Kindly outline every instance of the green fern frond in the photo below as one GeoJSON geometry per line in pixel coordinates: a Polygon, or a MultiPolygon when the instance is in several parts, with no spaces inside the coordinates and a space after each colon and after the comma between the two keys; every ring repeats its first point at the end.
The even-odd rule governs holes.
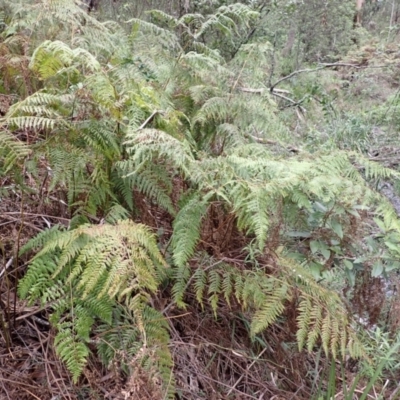
{"type": "MultiPolygon", "coordinates": [[[[32,261],[28,270],[18,287],[18,293],[20,297],[24,299],[28,298],[32,301],[37,298],[41,298],[44,292],[53,287],[55,283],[50,279],[57,268],[57,257],[50,255],[45,255],[47,256],[37,258],[32,261]]],[[[21,253],[26,252],[30,245],[21,249],[21,253]]]]}
{"type": "Polygon", "coordinates": [[[252,319],[251,326],[251,331],[253,335],[254,335],[265,329],[276,321],[278,317],[282,314],[285,308],[285,301],[290,300],[290,296],[289,289],[288,285],[275,281],[269,292],[265,293],[265,298],[264,303],[255,313],[252,319]]]}
{"type": "Polygon", "coordinates": [[[232,110],[228,107],[229,99],[222,97],[213,97],[205,102],[200,109],[194,119],[194,122],[199,124],[204,125],[208,123],[210,119],[217,121],[229,121],[230,118],[232,118],[232,110]]]}
{"type": "Polygon", "coordinates": [[[55,228],[48,232],[42,233],[23,248],[22,253],[36,247],[43,247],[33,259],[27,274],[20,282],[19,289],[20,295],[32,301],[40,297],[44,301],[52,301],[53,314],[50,321],[58,328],[55,344],[57,353],[64,362],[76,381],[86,363],[89,352],[86,343],[89,339],[96,318],[108,323],[112,322],[113,309],[117,303],[125,300],[134,315],[138,329],[144,343],[159,349],[160,339],[164,344],[158,360],[166,373],[170,373],[171,359],[167,346],[168,338],[162,316],[158,315],[153,327],[148,308],[149,293],[155,292],[163,277],[166,264],[157,246],[154,236],[147,227],[126,220],[113,225],[81,226],[71,231],[61,231],[55,228]],[[62,315],[68,314],[66,322],[58,323],[62,315]],[[157,331],[156,327],[164,327],[164,333],[157,331]]]}
{"type": "Polygon", "coordinates": [[[66,322],[58,325],[58,332],[55,338],[55,344],[56,352],[62,361],[64,361],[68,369],[72,375],[73,381],[76,383],[83,369],[86,364],[89,353],[88,347],[81,341],[76,339],[76,336],[71,328],[71,324],[66,322]]]}
{"type": "Polygon", "coordinates": [[[195,196],[178,212],[173,225],[173,229],[174,229],[171,241],[171,245],[173,250],[173,259],[176,266],[181,267],[185,265],[189,259],[193,256],[197,242],[199,241],[201,232],[201,222],[207,211],[208,205],[208,199],[195,196]]]}
{"type": "Polygon", "coordinates": [[[164,11],[156,9],[153,9],[146,12],[150,15],[151,19],[156,21],[159,23],[164,23],[170,29],[172,29],[176,28],[179,23],[177,19],[171,15],[164,12],[164,11]]]}
{"type": "Polygon", "coordinates": [[[307,270],[286,260],[281,260],[285,273],[296,281],[297,289],[300,293],[300,303],[298,308],[299,314],[297,318],[298,324],[297,338],[299,347],[301,350],[305,345],[310,352],[320,342],[325,352],[333,354],[335,356],[339,353],[344,356],[349,349],[352,357],[361,357],[365,354],[365,350],[352,328],[347,311],[342,301],[336,292],[329,290],[318,284],[307,270]]]}
{"type": "Polygon", "coordinates": [[[197,268],[194,274],[193,275],[193,281],[194,279],[193,285],[195,290],[196,298],[200,305],[203,307],[203,298],[207,283],[207,275],[203,268],[197,268]]]}
{"type": "Polygon", "coordinates": [[[28,146],[24,143],[20,141],[15,137],[9,131],[5,129],[0,127],[0,174],[7,173],[21,160],[25,159],[29,155],[31,151],[28,146]]]}
{"type": "Polygon", "coordinates": [[[51,241],[46,242],[37,257],[48,254],[60,249],[59,265],[52,278],[56,278],[70,263],[73,263],[69,278],[70,281],[77,279],[77,287],[83,288],[83,297],[87,296],[94,290],[99,293],[106,294],[111,298],[127,288],[134,288],[153,291],[157,289],[156,274],[156,269],[166,265],[158,249],[153,236],[147,227],[127,221],[122,221],[114,226],[107,225],[93,226],[82,226],[72,231],[62,232],[51,241]],[[105,280],[101,279],[102,272],[109,277],[105,280]],[[95,285],[101,282],[102,288],[95,285]],[[110,276],[116,278],[111,281],[110,276]]]}
{"type": "Polygon", "coordinates": [[[113,204],[115,205],[111,206],[106,215],[104,218],[105,222],[109,224],[116,224],[118,221],[128,219],[129,215],[129,211],[125,208],[119,204],[113,204]]]}
{"type": "MultiPolygon", "coordinates": [[[[182,142],[161,131],[153,129],[142,129],[141,131],[127,134],[128,139],[126,143],[129,153],[133,155],[131,159],[136,165],[140,165],[143,162],[153,158],[160,158],[164,157],[173,165],[179,168],[189,174],[189,166],[193,163],[194,159],[189,147],[188,143],[182,142]]],[[[123,169],[125,163],[121,163],[123,169]]]]}
{"type": "Polygon", "coordinates": [[[37,250],[43,247],[46,243],[50,241],[57,240],[58,237],[62,228],[60,225],[55,225],[50,228],[45,230],[44,230],[29,240],[26,244],[21,247],[20,251],[20,255],[24,254],[31,250],[37,250]]]}
{"type": "Polygon", "coordinates": [[[72,72],[80,65],[90,72],[100,71],[101,67],[99,63],[94,56],[82,48],[72,49],[65,43],[61,41],[45,41],[35,50],[29,67],[34,71],[44,80],[48,79],[60,72],[68,71],[69,68],[73,67],[72,72]]]}
{"type": "Polygon", "coordinates": [[[197,31],[195,37],[197,39],[212,29],[220,32],[226,35],[232,35],[237,30],[238,24],[247,24],[252,19],[257,18],[258,13],[253,11],[247,6],[243,4],[238,3],[220,7],[217,11],[216,14],[210,15],[197,31]]]}
{"type": "Polygon", "coordinates": [[[366,179],[390,179],[388,178],[396,179],[400,178],[399,172],[393,169],[389,168],[383,166],[377,162],[372,161],[365,157],[361,154],[356,152],[351,152],[348,156],[352,158],[363,167],[366,179]]]}
{"type": "Polygon", "coordinates": [[[174,284],[172,288],[172,293],[174,302],[176,303],[178,307],[185,308],[186,306],[185,302],[183,301],[185,293],[191,272],[190,267],[186,264],[174,268],[174,284]]]}
{"type": "Polygon", "coordinates": [[[221,289],[220,287],[221,285],[221,277],[219,272],[215,269],[212,269],[208,275],[209,284],[208,287],[208,292],[210,305],[214,312],[214,315],[217,316],[217,306],[221,289]]]}
{"type": "Polygon", "coordinates": [[[145,34],[148,33],[154,35],[158,39],[160,44],[162,44],[168,48],[176,51],[180,49],[180,46],[177,37],[169,29],[165,29],[158,26],[152,23],[147,22],[136,18],[134,18],[127,21],[127,23],[131,23],[135,26],[142,30],[145,34]]]}
{"type": "Polygon", "coordinates": [[[173,217],[176,213],[174,206],[171,199],[172,187],[169,174],[165,169],[156,164],[148,163],[144,163],[132,173],[128,174],[127,177],[130,180],[133,187],[154,201],[158,205],[168,211],[173,217]]]}

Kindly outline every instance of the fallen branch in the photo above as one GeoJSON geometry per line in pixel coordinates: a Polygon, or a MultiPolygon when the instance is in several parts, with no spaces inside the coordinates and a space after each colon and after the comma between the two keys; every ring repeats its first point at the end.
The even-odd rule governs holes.
{"type": "Polygon", "coordinates": [[[257,89],[241,87],[239,90],[246,93],[262,94],[263,93],[267,90],[268,91],[273,95],[289,102],[291,107],[298,107],[303,115],[304,115],[306,111],[304,107],[301,106],[301,104],[307,97],[307,95],[298,101],[293,100],[289,97],[285,96],[285,94],[290,94],[290,91],[281,89],[278,89],[274,88],[271,92],[271,88],[263,89],[264,88],[257,89]]]}
{"type": "Polygon", "coordinates": [[[294,100],[288,97],[278,93],[274,92],[272,92],[273,95],[277,97],[281,98],[291,103],[291,106],[296,107],[298,107],[302,113],[303,114],[307,113],[306,112],[305,108],[300,105],[302,101],[303,102],[305,100],[306,96],[304,96],[301,100],[297,101],[294,100]]]}
{"type": "Polygon", "coordinates": [[[139,131],[140,130],[144,129],[149,122],[158,114],[162,113],[163,112],[159,110],[155,110],[142,124],[137,130],[139,131]]]}
{"type": "Polygon", "coordinates": [[[286,76],[281,78],[278,80],[273,84],[269,87],[270,92],[273,92],[275,87],[282,82],[302,73],[309,73],[316,72],[323,69],[327,68],[340,67],[349,67],[358,69],[373,68],[382,68],[389,67],[386,65],[378,66],[374,66],[355,64],[347,63],[343,63],[337,62],[339,63],[321,63],[319,64],[320,66],[316,68],[303,69],[294,71],[290,74],[286,76]]]}
{"type": "MultiPolygon", "coordinates": [[[[243,92],[259,94],[265,93],[263,92],[268,91],[270,92],[270,90],[269,88],[263,89],[264,88],[257,89],[241,87],[242,88],[238,88],[243,92]]],[[[289,90],[281,89],[276,89],[276,87],[273,91],[276,93],[290,94],[291,93],[289,90]]]]}

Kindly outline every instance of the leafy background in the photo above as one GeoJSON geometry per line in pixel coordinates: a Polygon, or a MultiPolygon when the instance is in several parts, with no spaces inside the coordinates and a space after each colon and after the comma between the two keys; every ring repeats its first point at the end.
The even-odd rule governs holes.
{"type": "Polygon", "coordinates": [[[241,1],[146,2],[49,0],[16,2],[0,2],[0,175],[1,327],[4,361],[0,389],[8,398],[217,399],[283,399],[395,398],[398,388],[398,278],[400,238],[398,183],[398,6],[393,2],[366,3],[356,25],[354,1],[307,2],[241,1]]]}

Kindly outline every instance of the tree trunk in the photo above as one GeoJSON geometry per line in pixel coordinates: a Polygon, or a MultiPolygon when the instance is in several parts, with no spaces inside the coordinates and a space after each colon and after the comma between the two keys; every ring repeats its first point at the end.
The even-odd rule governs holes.
{"type": "Polygon", "coordinates": [[[361,24],[361,14],[363,5],[365,1],[366,0],[356,0],[356,10],[355,23],[357,24],[361,24]]]}

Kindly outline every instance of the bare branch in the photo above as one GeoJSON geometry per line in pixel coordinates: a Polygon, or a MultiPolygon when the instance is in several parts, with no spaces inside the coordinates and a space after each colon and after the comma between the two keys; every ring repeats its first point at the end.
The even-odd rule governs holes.
{"type": "Polygon", "coordinates": [[[140,130],[144,129],[149,122],[151,122],[151,121],[155,116],[156,115],[161,113],[163,112],[159,110],[155,110],[142,124],[138,129],[139,130],[140,130]]]}
{"type": "MultiPolygon", "coordinates": [[[[271,91],[270,90],[269,88],[263,88],[257,89],[241,87],[241,88],[238,89],[242,91],[243,92],[252,93],[261,94],[267,90],[267,91],[271,91]]],[[[287,90],[283,89],[279,89],[275,88],[273,92],[285,94],[290,94],[291,92],[287,90]]]]}
{"type": "Polygon", "coordinates": [[[301,73],[307,73],[316,72],[323,69],[327,68],[340,67],[349,67],[358,69],[375,68],[384,68],[389,67],[388,65],[374,66],[355,64],[347,63],[343,63],[337,62],[339,63],[321,63],[320,62],[319,67],[313,69],[311,68],[307,69],[303,69],[294,71],[290,74],[284,77],[283,77],[270,86],[270,92],[273,92],[275,87],[282,82],[291,78],[296,75],[300,74],[301,73]]]}
{"type": "Polygon", "coordinates": [[[299,107],[299,108],[303,114],[306,112],[305,108],[300,105],[305,99],[308,96],[304,96],[301,100],[297,101],[294,100],[288,97],[273,91],[272,94],[277,97],[281,98],[289,102],[292,106],[299,107]]]}

